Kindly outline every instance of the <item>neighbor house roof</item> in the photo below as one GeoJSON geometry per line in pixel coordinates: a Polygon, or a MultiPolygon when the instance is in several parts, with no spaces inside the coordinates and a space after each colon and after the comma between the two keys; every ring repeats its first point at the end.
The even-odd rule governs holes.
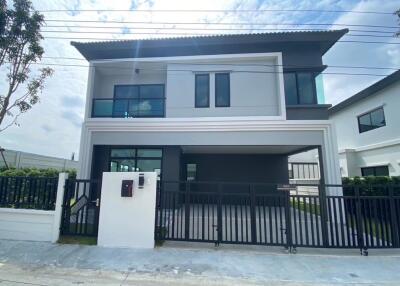
{"type": "Polygon", "coordinates": [[[122,40],[98,42],[70,42],[87,60],[106,59],[134,58],[141,57],[161,57],[180,56],[241,53],[279,52],[286,48],[299,49],[303,48],[308,49],[311,45],[322,55],[328,51],[332,45],[348,32],[348,28],[343,30],[281,32],[269,33],[236,34],[214,35],[150,39],[130,40],[122,40]]]}
{"type": "Polygon", "coordinates": [[[377,82],[363,90],[341,102],[329,109],[329,113],[332,114],[336,113],[342,110],[347,107],[352,105],[368,97],[376,95],[377,93],[378,92],[389,86],[394,83],[400,80],[400,70],[397,71],[389,75],[377,82]]]}

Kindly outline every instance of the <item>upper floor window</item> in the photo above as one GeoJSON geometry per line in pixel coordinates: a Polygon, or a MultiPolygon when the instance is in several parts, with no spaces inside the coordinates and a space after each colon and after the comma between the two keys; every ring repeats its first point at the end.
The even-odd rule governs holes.
{"type": "Polygon", "coordinates": [[[385,126],[386,125],[383,107],[379,107],[379,108],[373,110],[367,113],[358,116],[358,119],[359,133],[361,133],[381,127],[385,126]]]}
{"type": "Polygon", "coordinates": [[[284,74],[284,83],[286,99],[286,105],[292,105],[313,104],[317,104],[317,99],[315,81],[315,77],[314,73],[310,72],[288,72],[284,74]]]}
{"type": "Polygon", "coordinates": [[[93,99],[93,104],[92,117],[115,117],[119,118],[140,117],[164,117],[165,106],[164,85],[162,84],[144,84],[142,85],[115,85],[113,98],[97,98],[93,99]]]}
{"type": "Polygon", "coordinates": [[[370,176],[389,176],[389,171],[388,166],[375,166],[373,167],[367,167],[361,168],[361,172],[363,177],[370,176]]]}
{"type": "Polygon", "coordinates": [[[216,73],[215,76],[215,106],[218,107],[229,107],[230,105],[230,74],[228,73],[216,73]]]}
{"type": "Polygon", "coordinates": [[[195,77],[195,107],[209,107],[210,103],[210,87],[209,82],[210,82],[209,78],[209,74],[196,74],[195,77]]]}

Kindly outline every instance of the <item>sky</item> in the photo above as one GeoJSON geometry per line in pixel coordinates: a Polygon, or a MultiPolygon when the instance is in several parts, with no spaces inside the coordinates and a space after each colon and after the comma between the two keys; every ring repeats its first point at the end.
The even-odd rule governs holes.
{"type": "MultiPolygon", "coordinates": [[[[214,30],[198,30],[191,33],[231,33],[258,32],[251,28],[267,28],[271,29],[288,28],[345,28],[332,24],[347,25],[398,26],[397,18],[393,15],[342,12],[338,13],[318,12],[267,12],[268,9],[282,9],[303,10],[310,9],[352,11],[376,11],[393,12],[400,8],[400,0],[272,0],[267,1],[255,0],[205,0],[199,1],[155,0],[32,0],[34,8],[42,12],[45,16],[47,26],[43,28],[45,56],[42,60],[42,64],[87,65],[86,61],[70,44],[71,38],[79,38],[86,42],[88,38],[105,39],[132,39],[168,36],[161,33],[190,33],[188,30],[174,30],[175,24],[131,24],[126,21],[136,22],[205,23],[200,25],[186,24],[178,27],[193,28],[226,28],[233,29],[228,31],[214,30]],[[292,24],[301,23],[309,26],[247,25],[218,25],[214,23],[244,23],[257,24],[292,24]],[[229,10],[229,12],[157,12],[157,10],[175,10],[229,10]],[[100,23],[70,22],[75,20],[94,21],[103,21],[100,23]],[[318,26],[309,24],[325,23],[333,25],[318,26]],[[142,27],[170,28],[149,30],[142,27]],[[62,33],[61,31],[78,31],[81,33],[62,33]],[[105,11],[82,11],[95,9],[105,11]],[[132,10],[127,12],[109,10],[132,10]],[[123,23],[109,23],[116,20],[123,23]],[[55,39],[60,36],[66,39],[55,39]],[[95,26],[102,28],[87,28],[95,26]],[[86,33],[96,31],[101,33],[86,33]]],[[[80,131],[83,118],[88,72],[86,67],[64,66],[51,66],[55,72],[53,76],[47,80],[39,103],[31,110],[20,117],[18,121],[19,126],[13,126],[0,133],[0,145],[4,148],[70,159],[72,153],[79,154],[80,131]]],[[[396,68],[400,68],[400,44],[373,44],[344,42],[335,44],[323,58],[324,64],[336,66],[358,66],[396,68]]],[[[389,69],[350,69],[329,67],[325,72],[342,73],[367,73],[375,76],[345,75],[324,75],[324,85],[326,103],[335,104],[345,99],[394,71],[389,69]]],[[[347,36],[342,40],[373,41],[394,43],[400,40],[394,38],[358,36],[347,36]]],[[[349,26],[351,29],[393,32],[393,28],[349,26]]],[[[348,34],[367,35],[371,34],[391,36],[391,33],[361,32],[352,31],[348,34]]],[[[4,83],[5,70],[0,68],[0,77],[4,83]]],[[[33,75],[42,66],[38,65],[33,68],[33,75]]],[[[0,92],[4,92],[4,85],[0,85],[0,92]]]]}

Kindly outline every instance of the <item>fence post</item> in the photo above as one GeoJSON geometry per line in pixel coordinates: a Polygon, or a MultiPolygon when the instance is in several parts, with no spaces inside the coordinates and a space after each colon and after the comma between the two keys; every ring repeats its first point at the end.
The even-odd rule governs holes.
{"type": "Polygon", "coordinates": [[[364,248],[364,235],[362,226],[361,213],[361,205],[360,207],[361,202],[360,197],[360,193],[359,186],[355,186],[355,194],[356,214],[356,219],[357,237],[357,241],[361,254],[364,248]]]}
{"type": "Polygon", "coordinates": [[[217,209],[217,233],[218,245],[222,240],[222,234],[223,230],[222,221],[222,187],[221,183],[218,183],[218,199],[217,204],[218,202],[217,209]]]}
{"type": "Polygon", "coordinates": [[[324,248],[329,246],[328,231],[328,217],[327,212],[329,211],[327,208],[326,186],[324,185],[318,184],[319,194],[320,207],[321,215],[321,222],[322,240],[324,248]]]}
{"type": "Polygon", "coordinates": [[[392,242],[392,246],[396,248],[399,247],[399,227],[397,223],[396,208],[395,200],[393,192],[393,185],[390,185],[389,188],[389,200],[391,219],[391,224],[392,242]]]}
{"type": "Polygon", "coordinates": [[[63,209],[63,201],[64,195],[65,183],[68,178],[68,173],[60,173],[59,175],[58,182],[56,200],[54,215],[52,234],[52,242],[54,243],[58,241],[60,233],[61,227],[61,221],[63,209]]]}
{"type": "Polygon", "coordinates": [[[285,212],[286,220],[285,218],[286,226],[286,246],[289,251],[290,251],[293,246],[292,229],[291,209],[291,205],[290,190],[288,191],[286,191],[285,200],[285,212]]]}
{"type": "MultiPolygon", "coordinates": [[[[251,240],[254,245],[257,241],[256,222],[256,200],[255,195],[254,186],[250,185],[249,187],[250,195],[250,209],[251,227],[251,240]]],[[[246,226],[247,228],[247,223],[246,226]]]]}
{"type": "Polygon", "coordinates": [[[189,240],[190,221],[190,183],[188,182],[186,182],[185,189],[185,240],[189,240]]]}

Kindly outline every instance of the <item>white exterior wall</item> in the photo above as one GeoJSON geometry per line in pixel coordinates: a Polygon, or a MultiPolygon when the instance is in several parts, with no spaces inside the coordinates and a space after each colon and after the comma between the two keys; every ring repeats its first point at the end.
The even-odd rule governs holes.
{"type": "Polygon", "coordinates": [[[360,101],[332,115],[330,119],[334,122],[337,133],[337,138],[342,176],[361,176],[361,167],[389,165],[389,174],[392,176],[400,176],[400,114],[399,110],[400,102],[400,81],[380,91],[376,94],[360,101]],[[365,132],[359,134],[357,116],[383,105],[385,116],[386,126],[365,132]]]}
{"type": "Polygon", "coordinates": [[[0,239],[2,239],[36,241],[57,242],[59,235],[60,225],[61,221],[62,205],[65,181],[69,176],[65,173],[60,173],[59,176],[56,201],[56,206],[54,211],[50,211],[27,209],[0,208],[0,239]]]}
{"type": "Polygon", "coordinates": [[[144,172],[145,182],[143,189],[138,189],[138,184],[139,172],[124,172],[120,173],[116,172],[105,172],[103,178],[101,196],[101,208],[99,220],[98,246],[115,247],[154,248],[155,218],[157,174],[154,172],[144,172]],[[122,180],[134,180],[133,197],[121,197],[121,190],[122,180]]]}
{"type": "MultiPolygon", "coordinates": [[[[17,151],[9,150],[4,151],[4,156],[9,167],[22,168],[29,167],[33,167],[41,169],[42,168],[53,168],[58,170],[75,169],[79,168],[79,164],[77,161],[73,161],[66,159],[52,157],[29,153],[17,151]]],[[[5,166],[4,162],[0,156],[0,167],[5,166]]]]}
{"type": "Polygon", "coordinates": [[[225,116],[277,116],[281,115],[280,105],[279,77],[276,73],[277,58],[264,58],[257,61],[253,60],[233,60],[225,65],[217,61],[210,65],[206,63],[201,65],[185,64],[168,64],[166,117],[205,117],[216,116],[220,117],[225,116]],[[215,73],[227,71],[230,75],[230,107],[215,107],[215,73]],[[195,77],[196,73],[206,73],[210,75],[210,106],[205,108],[195,108],[195,77]],[[249,72],[254,71],[259,73],[249,72]],[[231,66],[235,64],[238,66],[231,66]]]}

